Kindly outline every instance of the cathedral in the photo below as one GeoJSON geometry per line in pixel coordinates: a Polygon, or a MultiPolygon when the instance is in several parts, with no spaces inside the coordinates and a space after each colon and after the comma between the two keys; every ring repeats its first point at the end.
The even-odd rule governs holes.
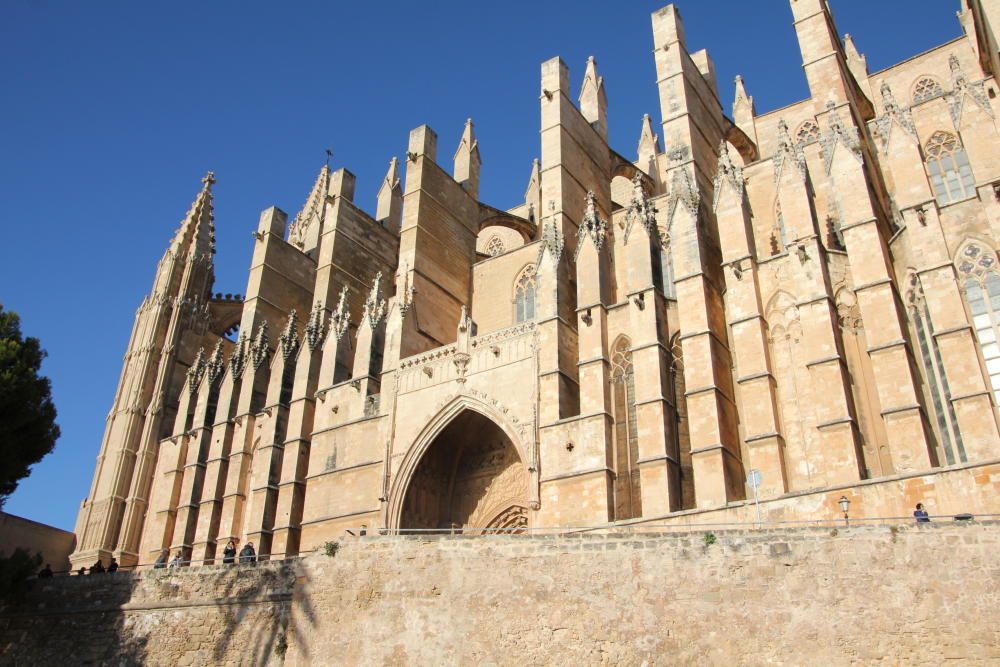
{"type": "Polygon", "coordinates": [[[758,115],[747,83],[738,76],[732,112],[721,107],[713,62],[705,50],[689,51],[678,9],[671,4],[651,14],[659,119],[637,117],[638,145],[622,153],[608,144],[607,93],[593,57],[586,62],[581,89],[571,90],[569,68],[559,57],[540,64],[540,158],[531,163],[524,198],[503,211],[479,201],[480,151],[471,120],[462,128],[451,164],[438,153],[438,135],[427,125],[411,130],[405,152],[390,162],[373,210],[354,200],[355,178],[349,170],[322,168],[302,209],[292,219],[273,206],[260,214],[244,295],[214,292],[213,173],[209,173],[155,271],[151,291],[139,306],[88,496],[80,507],[74,568],[114,556],[124,565],[151,564],[165,548],[195,563],[218,563],[227,540],[253,543],[264,558],[304,554],[346,534],[448,531],[475,534],[615,526],[767,521],[807,521],[841,517],[840,498],[849,501],[852,519],[908,516],[917,501],[934,513],[1000,512],[1000,266],[1000,139],[997,128],[1000,0],[961,0],[962,36],[874,74],[849,36],[840,37],[826,0],[789,0],[810,97],[758,115]]]}

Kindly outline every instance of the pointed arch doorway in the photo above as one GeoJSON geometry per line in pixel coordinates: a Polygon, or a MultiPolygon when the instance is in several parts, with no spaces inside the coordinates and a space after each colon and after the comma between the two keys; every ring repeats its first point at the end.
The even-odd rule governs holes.
{"type": "Polygon", "coordinates": [[[427,444],[406,483],[398,526],[403,532],[407,530],[458,531],[468,534],[511,533],[525,532],[529,518],[529,473],[509,435],[492,420],[475,410],[463,409],[427,444]]]}

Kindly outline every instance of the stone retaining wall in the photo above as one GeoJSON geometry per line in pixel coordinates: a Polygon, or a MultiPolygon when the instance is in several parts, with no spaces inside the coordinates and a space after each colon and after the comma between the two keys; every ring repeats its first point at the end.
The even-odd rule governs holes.
{"type": "Polygon", "coordinates": [[[0,664],[53,664],[73,655],[73,664],[269,664],[278,665],[485,664],[508,665],[577,664],[939,664],[945,660],[984,664],[1000,660],[999,523],[934,523],[920,526],[829,528],[527,537],[369,537],[341,543],[334,556],[317,553],[293,562],[55,579],[34,589],[23,604],[0,613],[0,664]]]}

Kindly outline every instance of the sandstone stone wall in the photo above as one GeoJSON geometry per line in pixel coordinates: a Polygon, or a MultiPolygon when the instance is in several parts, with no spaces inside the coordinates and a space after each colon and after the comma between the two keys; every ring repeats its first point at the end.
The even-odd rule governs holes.
{"type": "Polygon", "coordinates": [[[340,544],[334,556],[318,552],[294,562],[60,579],[36,587],[25,602],[0,614],[0,664],[174,664],[369,665],[715,664],[738,665],[779,664],[986,664],[1000,661],[999,523],[935,523],[919,525],[717,531],[695,530],[672,534],[645,532],[524,537],[370,537],[340,544]]]}

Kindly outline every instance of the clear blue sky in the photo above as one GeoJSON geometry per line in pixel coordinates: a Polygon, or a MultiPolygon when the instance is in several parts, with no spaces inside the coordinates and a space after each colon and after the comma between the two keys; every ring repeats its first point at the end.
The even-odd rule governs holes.
{"type": "MultiPolygon", "coordinates": [[[[358,178],[356,201],[369,212],[390,157],[404,154],[409,130],[425,122],[439,133],[439,159],[448,169],[466,117],[474,118],[483,160],[481,198],[502,209],[520,202],[538,146],[539,64],[558,54],[569,64],[574,88],[578,88],[587,56],[595,55],[608,92],[611,143],[621,154],[634,156],[643,112],[659,120],[648,15],[664,2],[521,2],[485,3],[436,0],[432,2],[173,2],[5,0],[0,8],[0,203],[0,304],[21,314],[24,333],[39,337],[49,354],[43,370],[52,380],[62,434],[54,452],[37,466],[6,504],[8,512],[72,530],[80,501],[87,495],[107,413],[111,405],[136,308],[150,288],[156,264],[209,169],[216,171],[217,291],[244,293],[252,243],[250,234],[260,210],[275,204],[293,216],[305,200],[328,146],[334,150],[333,167],[348,167],[358,178]]],[[[724,106],[731,108],[734,75],[742,73],[761,113],[808,95],[786,0],[727,1],[679,0],[691,51],[707,47],[715,62],[724,106]]],[[[852,33],[873,72],[959,35],[957,0],[833,0],[839,31],[852,33]]]]}

